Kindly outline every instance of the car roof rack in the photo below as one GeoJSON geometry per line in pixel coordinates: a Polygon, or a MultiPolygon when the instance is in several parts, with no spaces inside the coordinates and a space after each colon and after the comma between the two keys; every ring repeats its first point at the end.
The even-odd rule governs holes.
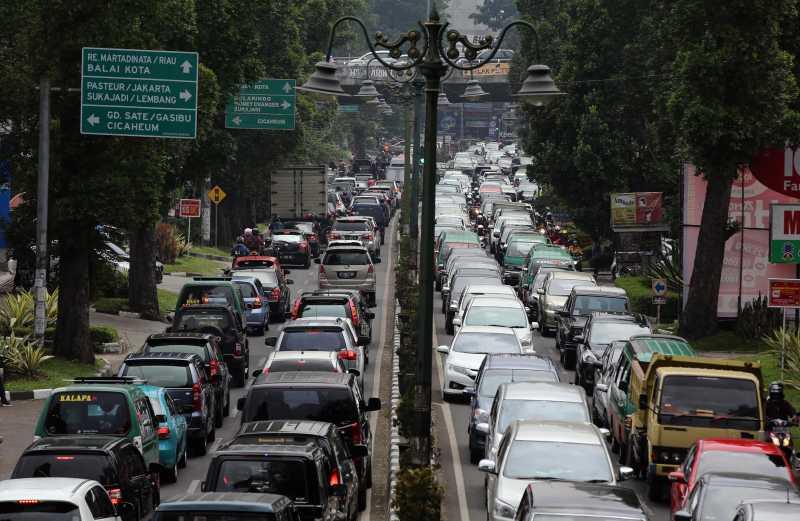
{"type": "Polygon", "coordinates": [[[198,277],[193,277],[193,280],[198,281],[230,281],[232,277],[218,276],[200,276],[198,277]]]}
{"type": "Polygon", "coordinates": [[[103,385],[114,384],[145,384],[147,381],[139,377],[127,376],[112,376],[106,377],[96,376],[94,377],[77,377],[65,380],[77,384],[99,384],[103,385]]]}

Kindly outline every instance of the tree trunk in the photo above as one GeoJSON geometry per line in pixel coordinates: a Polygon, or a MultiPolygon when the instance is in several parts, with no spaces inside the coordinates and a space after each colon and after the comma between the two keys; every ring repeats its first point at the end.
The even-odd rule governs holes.
{"type": "Polygon", "coordinates": [[[718,298],[726,238],[726,229],[732,185],[732,179],[728,176],[714,175],[708,181],[699,235],[687,302],[682,317],[679,331],[681,335],[690,339],[703,337],[715,333],[717,326],[717,314],[718,298]]]}
{"type": "Polygon", "coordinates": [[[155,228],[153,224],[135,226],[130,231],[130,263],[128,277],[129,290],[128,294],[129,304],[132,310],[140,313],[143,318],[150,320],[160,320],[160,315],[157,294],[157,286],[155,272],[156,249],[155,228]]]}
{"type": "Polygon", "coordinates": [[[87,233],[81,231],[81,225],[74,226],[75,232],[61,238],[59,250],[59,296],[57,325],[54,351],[56,355],[69,359],[77,359],[83,363],[94,363],[94,353],[90,333],[89,308],[89,266],[90,248],[87,233]]]}

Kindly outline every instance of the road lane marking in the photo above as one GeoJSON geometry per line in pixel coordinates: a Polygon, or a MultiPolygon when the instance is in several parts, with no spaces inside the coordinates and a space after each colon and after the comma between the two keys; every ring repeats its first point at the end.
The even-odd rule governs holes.
{"type": "MultiPolygon", "coordinates": [[[[454,428],[449,404],[444,399],[443,395],[441,405],[443,412],[444,421],[448,436],[448,440],[451,452],[460,514],[459,519],[462,521],[469,521],[469,512],[466,498],[462,467],[459,450],[454,428]]],[[[444,375],[440,356],[434,351],[433,356],[435,357],[437,373],[441,385],[444,381],[444,375]]],[[[438,336],[434,327],[432,342],[434,347],[438,345],[438,336]]]]}
{"type": "Polygon", "coordinates": [[[200,483],[200,480],[192,480],[187,490],[187,494],[194,494],[197,489],[200,483]]]}
{"type": "MultiPolygon", "coordinates": [[[[381,368],[383,355],[383,351],[386,347],[385,337],[386,327],[390,319],[389,314],[389,310],[394,308],[387,300],[390,277],[393,273],[393,266],[394,260],[392,256],[392,249],[394,242],[390,240],[388,247],[388,260],[382,288],[384,309],[382,326],[383,326],[377,351],[372,353],[370,358],[373,366],[372,391],[373,396],[380,396],[381,368]]],[[[368,489],[366,507],[361,516],[360,521],[370,521],[371,515],[371,506],[372,489],[368,489]]],[[[377,426],[377,419],[378,411],[372,411],[369,415],[370,425],[377,426]]],[[[389,330],[392,332],[392,345],[393,339],[394,323],[389,330]]]]}

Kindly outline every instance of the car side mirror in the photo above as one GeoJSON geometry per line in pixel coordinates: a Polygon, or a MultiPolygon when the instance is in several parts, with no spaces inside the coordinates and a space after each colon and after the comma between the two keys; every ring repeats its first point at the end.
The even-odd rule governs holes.
{"type": "Polygon", "coordinates": [[[619,469],[620,480],[622,481],[627,480],[632,478],[634,474],[634,469],[630,467],[626,466],[620,466],[619,469]]]}
{"type": "Polygon", "coordinates": [[[321,262],[321,258],[317,257],[318,258],[314,258],[313,261],[316,264],[320,264],[321,262]]]}
{"type": "Polygon", "coordinates": [[[359,377],[361,374],[359,370],[355,369],[348,369],[347,372],[357,377],[359,377]]]}
{"type": "Polygon", "coordinates": [[[337,497],[345,497],[347,494],[347,485],[341,484],[333,485],[329,489],[331,495],[337,497]]]}
{"type": "Polygon", "coordinates": [[[237,410],[242,411],[245,409],[246,403],[246,397],[240,397],[237,401],[237,410]]]}
{"type": "Polygon", "coordinates": [[[253,378],[260,376],[263,372],[263,370],[261,369],[257,369],[252,372],[252,377],[255,377],[253,378]]]}
{"type": "Polygon", "coordinates": [[[291,279],[286,279],[286,284],[289,285],[293,285],[294,283],[295,282],[291,279]]]}
{"type": "Polygon", "coordinates": [[[610,439],[611,435],[611,433],[609,429],[605,428],[598,428],[599,432],[608,440],[610,439]]]}
{"type": "Polygon", "coordinates": [[[677,483],[685,484],[686,482],[685,476],[683,472],[679,470],[668,473],[668,477],[669,481],[677,483]]]}
{"type": "Polygon", "coordinates": [[[264,342],[266,344],[265,345],[274,347],[277,343],[277,337],[267,337],[264,342]]]}
{"type": "Polygon", "coordinates": [[[360,346],[368,346],[370,343],[370,337],[368,336],[359,336],[358,338],[357,345],[360,346]]]}
{"type": "Polygon", "coordinates": [[[436,348],[437,352],[443,354],[448,354],[449,352],[449,347],[445,345],[441,345],[436,348]]]}
{"type": "Polygon", "coordinates": [[[531,329],[534,330],[539,330],[540,328],[540,326],[538,322],[532,322],[531,325],[531,329]]]}
{"type": "Polygon", "coordinates": [[[494,461],[489,459],[481,459],[478,464],[478,469],[479,471],[493,474],[496,473],[496,465],[494,461]]]}
{"type": "Polygon", "coordinates": [[[375,318],[375,314],[372,312],[365,313],[366,320],[372,320],[375,318]]]}
{"type": "Polygon", "coordinates": [[[594,390],[597,392],[607,392],[608,390],[608,384],[598,383],[595,386],[594,390]]]}
{"type": "Polygon", "coordinates": [[[489,432],[489,424],[485,422],[481,422],[476,424],[475,428],[477,432],[479,432],[483,434],[488,434],[489,432]]]}
{"type": "Polygon", "coordinates": [[[366,411],[377,411],[381,409],[381,401],[378,397],[373,397],[368,399],[366,407],[366,411]]]}
{"type": "Polygon", "coordinates": [[[368,457],[368,447],[365,445],[353,445],[350,449],[350,453],[352,457],[359,458],[368,457]]]}
{"type": "Polygon", "coordinates": [[[457,317],[452,319],[452,323],[454,327],[461,327],[463,323],[461,318],[457,317]]]}
{"type": "Polygon", "coordinates": [[[573,341],[576,343],[583,343],[584,339],[583,335],[577,335],[573,337],[573,341]]]}
{"type": "Polygon", "coordinates": [[[640,411],[641,410],[646,410],[648,406],[647,395],[643,393],[639,395],[638,403],[640,411]]]}
{"type": "Polygon", "coordinates": [[[691,513],[685,510],[679,510],[673,514],[675,521],[692,521],[693,517],[692,517],[691,513]]]}
{"type": "Polygon", "coordinates": [[[543,288],[540,288],[536,290],[537,294],[541,295],[545,295],[543,294],[545,293],[543,288]]]}

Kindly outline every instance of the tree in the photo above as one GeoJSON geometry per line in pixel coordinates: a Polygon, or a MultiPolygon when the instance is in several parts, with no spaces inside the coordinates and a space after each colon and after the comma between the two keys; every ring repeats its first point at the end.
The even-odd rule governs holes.
{"type": "Polygon", "coordinates": [[[755,154],[766,147],[781,146],[789,139],[796,139],[797,131],[783,122],[797,120],[790,106],[799,96],[793,70],[793,57],[780,47],[783,23],[797,20],[796,2],[780,0],[747,0],[709,4],[700,0],[674,0],[668,18],[664,22],[670,30],[671,42],[677,50],[667,105],[679,136],[681,156],[698,167],[708,184],[690,287],[680,326],[680,333],[690,339],[712,334],[716,328],[716,314],[732,182],[736,178],[739,167],[748,163],[755,154]]]}
{"type": "Polygon", "coordinates": [[[515,0],[485,0],[482,4],[478,5],[478,12],[474,13],[469,16],[476,24],[482,24],[493,30],[499,30],[518,17],[518,13],[515,0]]]}

